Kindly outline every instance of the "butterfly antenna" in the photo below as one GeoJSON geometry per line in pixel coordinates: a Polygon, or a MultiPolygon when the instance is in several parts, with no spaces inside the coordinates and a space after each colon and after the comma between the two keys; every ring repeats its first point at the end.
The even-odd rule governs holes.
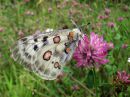
{"type": "MultiPolygon", "coordinates": [[[[83,31],[75,22],[71,17],[71,20],[72,24],[76,26],[76,28],[78,28],[83,34],[83,31]]],[[[81,52],[79,48],[80,55],[81,54],[83,53],[81,52]]],[[[82,38],[84,41],[83,35],[82,38]]]]}
{"type": "Polygon", "coordinates": [[[83,31],[76,23],[72,18],[72,16],[70,19],[73,25],[77,26],[75,27],[78,28],[82,33],[83,31]]]}
{"type": "Polygon", "coordinates": [[[88,24],[82,24],[80,27],[80,28],[86,26],[90,25],[90,23],[86,23],[88,24]]]}
{"type": "MultiPolygon", "coordinates": [[[[77,28],[83,33],[84,33],[82,29],[80,28],[86,25],[83,25],[79,26],[78,26],[72,18],[71,16],[70,19],[73,25],[77,26],[75,27],[77,28]]],[[[83,35],[82,38],[83,40],[83,35]]],[[[87,25],[89,24],[85,24],[87,25]]]]}

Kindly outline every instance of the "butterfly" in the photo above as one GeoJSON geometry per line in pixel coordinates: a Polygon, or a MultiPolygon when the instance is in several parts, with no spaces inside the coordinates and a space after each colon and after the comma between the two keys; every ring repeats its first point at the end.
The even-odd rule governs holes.
{"type": "Polygon", "coordinates": [[[82,36],[82,35],[81,31],[77,28],[76,29],[72,29],[56,30],[57,31],[51,30],[47,30],[44,32],[36,34],[31,35],[23,38],[17,41],[11,50],[13,59],[16,61],[19,61],[19,63],[24,65],[26,69],[32,71],[43,79],[48,80],[53,80],[57,78],[63,71],[63,69],[66,63],[70,61],[74,52],[75,48],[77,47],[78,43],[82,36]]]}

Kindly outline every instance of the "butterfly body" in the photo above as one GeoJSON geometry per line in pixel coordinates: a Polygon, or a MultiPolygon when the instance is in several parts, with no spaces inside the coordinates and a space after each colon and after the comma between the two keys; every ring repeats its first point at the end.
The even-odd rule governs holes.
{"type": "Polygon", "coordinates": [[[26,68],[34,72],[38,75],[44,79],[49,80],[51,80],[56,79],[59,74],[63,71],[63,67],[65,66],[66,62],[68,62],[71,58],[76,47],[78,43],[78,42],[82,36],[82,34],[78,29],[74,29],[70,30],[71,29],[67,29],[65,30],[61,30],[48,32],[38,33],[40,34],[31,35],[27,37],[20,39],[15,45],[11,51],[12,51],[12,56],[15,61],[19,61],[21,65],[22,64],[25,65],[26,68]]]}

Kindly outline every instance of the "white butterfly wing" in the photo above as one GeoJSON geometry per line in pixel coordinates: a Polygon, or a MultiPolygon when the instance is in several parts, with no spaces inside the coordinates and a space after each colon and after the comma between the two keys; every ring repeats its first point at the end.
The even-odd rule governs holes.
{"type": "Polygon", "coordinates": [[[35,61],[33,71],[38,75],[44,79],[48,80],[52,80],[56,78],[61,71],[62,73],[62,68],[65,63],[61,63],[60,60],[61,55],[60,54],[56,54],[56,45],[54,44],[52,45],[48,45],[44,48],[39,51],[36,56],[37,57],[35,61]]]}
{"type": "Polygon", "coordinates": [[[71,41],[70,38],[74,35],[70,35],[70,32],[73,30],[57,30],[59,31],[45,34],[42,33],[34,36],[29,36],[19,40],[12,50],[12,56],[14,59],[15,60],[19,61],[21,65],[22,64],[25,65],[26,68],[30,70],[35,72],[38,75],[44,79],[48,80],[52,80],[57,78],[57,76],[61,73],[64,66],[71,58],[75,48],[78,41],[78,39],[75,41],[71,41]]]}
{"type": "Polygon", "coordinates": [[[11,49],[13,59],[16,61],[19,61],[19,63],[25,65],[23,66],[27,67],[27,69],[32,70],[32,64],[34,63],[35,55],[39,49],[43,46],[43,42],[41,41],[45,40],[45,38],[49,35],[43,34],[39,34],[39,36],[35,37],[37,36],[31,36],[25,37],[19,40],[18,41],[11,49]]]}

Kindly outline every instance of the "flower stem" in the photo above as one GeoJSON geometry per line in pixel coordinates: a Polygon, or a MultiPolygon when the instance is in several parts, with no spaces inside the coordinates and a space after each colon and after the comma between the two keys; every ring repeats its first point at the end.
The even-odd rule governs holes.
{"type": "Polygon", "coordinates": [[[91,70],[93,71],[94,79],[94,84],[96,92],[97,92],[97,86],[96,82],[97,76],[96,77],[95,67],[91,70]]]}
{"type": "Polygon", "coordinates": [[[94,96],[96,96],[93,92],[84,85],[79,81],[73,77],[71,76],[70,76],[72,80],[76,82],[81,86],[87,91],[94,96]]]}

